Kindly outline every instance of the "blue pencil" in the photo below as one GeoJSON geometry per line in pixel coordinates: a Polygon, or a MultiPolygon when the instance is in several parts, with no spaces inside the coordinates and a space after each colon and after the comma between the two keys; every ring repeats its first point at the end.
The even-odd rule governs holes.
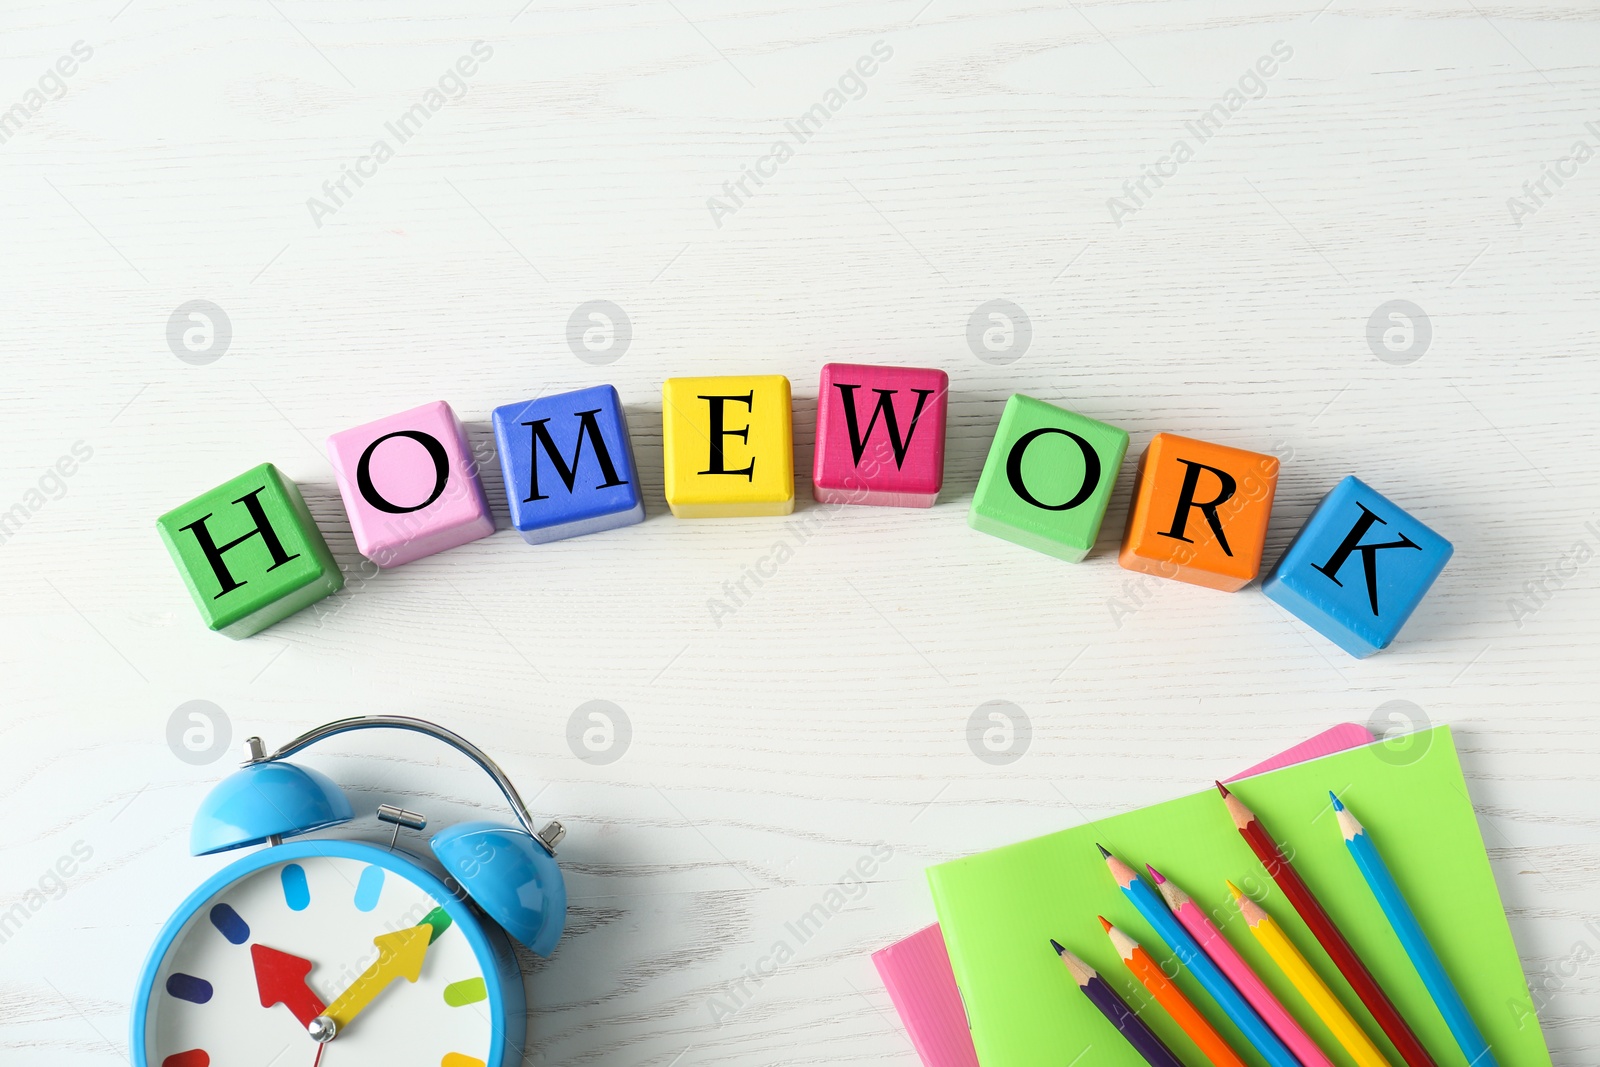
{"type": "Polygon", "coordinates": [[[1458,1045],[1472,1067],[1498,1067],[1497,1061],[1376,847],[1361,824],[1336,795],[1330,793],[1347,848],[1447,1024],[1458,1045]]]}
{"type": "Polygon", "coordinates": [[[1157,893],[1144,882],[1133,869],[1102,846],[1098,846],[1117,884],[1166,945],[1188,969],[1262,1056],[1274,1067],[1302,1067],[1301,1063],[1272,1031],[1172,913],[1157,893]]]}

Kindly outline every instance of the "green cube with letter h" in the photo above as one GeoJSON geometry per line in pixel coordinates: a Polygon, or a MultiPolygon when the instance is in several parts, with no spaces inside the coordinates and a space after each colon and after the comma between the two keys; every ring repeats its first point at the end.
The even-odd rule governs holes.
{"type": "Polygon", "coordinates": [[[235,639],[249,636],[340,590],[343,577],[297,486],[269,462],[256,467],[161,516],[157,528],[208,628],[235,639]]]}

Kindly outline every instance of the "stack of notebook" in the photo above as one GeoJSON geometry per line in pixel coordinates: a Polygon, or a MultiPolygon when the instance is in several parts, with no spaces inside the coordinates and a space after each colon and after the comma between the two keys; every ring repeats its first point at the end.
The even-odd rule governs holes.
{"type": "Polygon", "coordinates": [[[1139,1067],[1162,1060],[1135,1031],[1146,1028],[1158,1046],[1184,1067],[1221,1067],[1219,1060],[1251,1066],[1436,1067],[1548,1067],[1550,1059],[1498,894],[1448,726],[1375,743],[1360,727],[1341,727],[1232,780],[1227,790],[1255,815],[1326,912],[1329,924],[1307,923],[1277,864],[1270,869],[1239,830],[1218,790],[1210,787],[1180,799],[929,868],[928,877],[940,922],[874,956],[926,1067],[1139,1067]],[[1257,1016],[1205,981],[1206,960],[1188,960],[1165,916],[1143,911],[1110,873],[1105,852],[1134,866],[1152,891],[1158,888],[1145,863],[1186,892],[1264,989],[1256,991],[1283,1008],[1279,1022],[1307,1040],[1279,1046],[1257,1016]],[[1105,926],[1140,944],[1200,1018],[1184,1021],[1134,975],[1105,926]],[[1370,992],[1323,939],[1333,927],[1394,1009],[1391,1018],[1369,1007],[1370,992]],[[1080,976],[1091,969],[1128,1010],[1113,1009],[1080,976]],[[1304,975],[1285,968],[1284,952],[1309,963],[1304,975]],[[1363,829],[1349,844],[1350,812],[1358,812],[1363,829]],[[1230,881],[1253,903],[1243,915],[1230,881]],[[1196,1027],[1221,1039],[1215,1046],[1196,1038],[1196,1027]],[[1267,939],[1263,929],[1281,931],[1283,945],[1267,939]]]}

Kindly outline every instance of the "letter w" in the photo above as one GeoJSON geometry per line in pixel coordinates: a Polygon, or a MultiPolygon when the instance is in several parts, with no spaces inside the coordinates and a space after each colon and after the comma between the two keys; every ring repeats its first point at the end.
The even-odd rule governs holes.
{"type": "Polygon", "coordinates": [[[596,489],[627,484],[618,475],[596,420],[599,408],[576,413],[581,422],[570,467],[564,460],[552,439],[547,428],[548,418],[522,423],[533,431],[530,446],[530,494],[524,502],[547,499],[539,490],[538,471],[538,448],[541,444],[569,493],[573,491],[586,435],[592,440],[595,457],[605,479],[596,489]]]}
{"type": "Polygon", "coordinates": [[[917,399],[905,437],[901,438],[892,398],[897,389],[873,389],[879,399],[864,434],[860,433],[853,393],[859,385],[834,383],[842,394],[845,419],[854,461],[859,466],[867,443],[880,415],[882,415],[894,455],[897,469],[901,467],[910,445],[917,422],[928,398],[934,391],[927,389],[914,389],[917,399]]]}

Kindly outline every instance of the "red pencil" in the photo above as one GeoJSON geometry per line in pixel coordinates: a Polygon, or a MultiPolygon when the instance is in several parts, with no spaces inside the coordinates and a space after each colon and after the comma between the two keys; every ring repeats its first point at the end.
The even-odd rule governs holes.
{"type": "Polygon", "coordinates": [[[1409,1067],[1437,1067],[1434,1061],[1308,887],[1251,811],[1221,783],[1217,782],[1217,787],[1239,832],[1381,1028],[1409,1067]]]}

